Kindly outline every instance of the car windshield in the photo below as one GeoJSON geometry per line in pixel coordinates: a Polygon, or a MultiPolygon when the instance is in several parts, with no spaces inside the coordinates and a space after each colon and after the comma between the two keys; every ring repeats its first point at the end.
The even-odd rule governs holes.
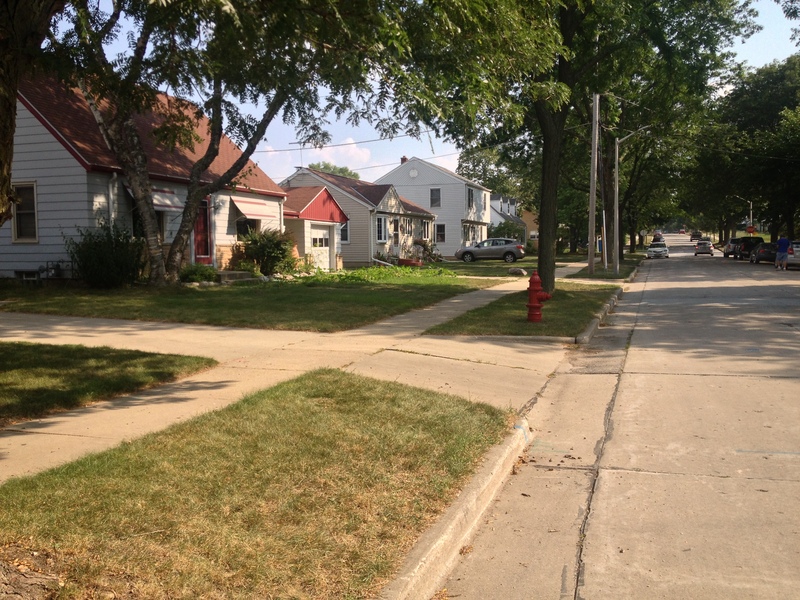
{"type": "Polygon", "coordinates": [[[650,248],[664,248],[666,247],[666,243],[664,242],[655,242],[650,245],[650,248]]]}

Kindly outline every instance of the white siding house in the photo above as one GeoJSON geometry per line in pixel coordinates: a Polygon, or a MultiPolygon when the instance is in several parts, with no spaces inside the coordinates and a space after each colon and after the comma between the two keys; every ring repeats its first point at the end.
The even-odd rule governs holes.
{"type": "MultiPolygon", "coordinates": [[[[102,220],[111,220],[132,229],[135,219],[134,201],[127,189],[122,171],[106,144],[82,95],[49,79],[21,82],[17,105],[17,121],[12,168],[12,184],[23,202],[14,207],[11,221],[0,229],[0,277],[30,278],[49,275],[51,263],[69,264],[69,256],[65,247],[65,238],[77,238],[79,228],[93,228],[102,220]]],[[[213,194],[205,200],[186,255],[192,261],[227,268],[242,220],[259,229],[283,228],[282,205],[286,194],[254,164],[250,163],[239,185],[213,194]]],[[[152,115],[139,115],[136,122],[148,156],[154,203],[163,241],[170,243],[177,230],[187,194],[188,169],[198,155],[182,149],[172,151],[156,146],[149,134],[155,124],[152,115]]],[[[220,155],[209,170],[212,176],[221,172],[241,154],[228,138],[222,138],[220,155]]],[[[195,153],[202,153],[207,145],[202,141],[196,145],[195,153]]],[[[200,137],[207,125],[201,118],[197,131],[200,137]]]]}
{"type": "Polygon", "coordinates": [[[433,237],[438,251],[445,256],[453,256],[456,250],[462,246],[471,245],[486,238],[488,226],[491,222],[490,211],[490,190],[451,171],[417,158],[408,159],[404,157],[399,166],[377,180],[377,184],[391,184],[396,188],[399,194],[435,214],[436,218],[433,237]]]}
{"type": "Polygon", "coordinates": [[[504,223],[510,222],[517,226],[520,230],[520,241],[525,242],[527,238],[527,225],[518,214],[518,207],[516,199],[498,194],[491,194],[490,198],[491,210],[491,224],[496,227],[504,223]]]}

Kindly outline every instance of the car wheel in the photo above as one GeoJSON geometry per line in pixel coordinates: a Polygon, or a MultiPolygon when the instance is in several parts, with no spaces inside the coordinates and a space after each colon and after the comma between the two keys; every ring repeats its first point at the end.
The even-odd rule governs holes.
{"type": "Polygon", "coordinates": [[[508,253],[504,254],[503,259],[506,263],[513,263],[517,260],[515,255],[511,252],[506,252],[508,253]]]}
{"type": "Polygon", "coordinates": [[[474,261],[474,255],[468,252],[463,255],[462,259],[465,263],[469,263],[474,261]]]}
{"type": "Polygon", "coordinates": [[[723,255],[726,259],[729,255],[728,253],[724,253],[723,255]]]}
{"type": "Polygon", "coordinates": [[[694,255],[695,257],[699,255],[697,253],[696,252],[694,255]]]}

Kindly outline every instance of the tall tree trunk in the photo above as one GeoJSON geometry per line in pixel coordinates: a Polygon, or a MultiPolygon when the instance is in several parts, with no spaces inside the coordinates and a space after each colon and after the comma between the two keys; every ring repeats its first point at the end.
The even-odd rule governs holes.
{"type": "MultiPolygon", "coordinates": [[[[166,282],[164,252],[156,215],[152,199],[152,185],[150,181],[147,157],[131,114],[115,114],[108,118],[100,111],[94,97],[82,82],[81,89],[102,134],[107,144],[114,154],[128,180],[144,230],[150,271],[149,276],[150,283],[162,285],[166,282]]],[[[126,105],[113,97],[109,104],[118,108],[126,105]]]]}
{"type": "Polygon", "coordinates": [[[0,141],[0,195],[0,225],[11,219],[14,197],[11,185],[11,166],[13,158],[13,145],[16,117],[16,104],[20,73],[19,56],[8,47],[10,43],[10,39],[0,39],[0,141]]]}
{"type": "Polygon", "coordinates": [[[541,195],[539,215],[539,246],[538,269],[544,291],[551,293],[555,290],[555,265],[558,221],[558,196],[559,174],[565,124],[568,112],[563,109],[555,112],[542,101],[537,101],[536,106],[536,114],[543,137],[541,195]]]}
{"type": "Polygon", "coordinates": [[[34,60],[48,31],[52,17],[63,9],[65,0],[5,0],[0,8],[0,226],[11,218],[14,197],[11,185],[11,166],[13,158],[13,145],[16,121],[16,103],[20,77],[29,67],[34,60]]]}

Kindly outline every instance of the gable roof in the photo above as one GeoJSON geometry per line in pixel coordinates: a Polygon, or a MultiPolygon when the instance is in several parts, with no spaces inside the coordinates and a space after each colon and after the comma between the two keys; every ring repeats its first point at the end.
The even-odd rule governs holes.
{"type": "Polygon", "coordinates": [[[406,168],[413,162],[423,163],[423,164],[440,172],[465,184],[485,191],[491,192],[490,189],[478,183],[445,168],[416,157],[412,157],[411,159],[406,160],[377,180],[380,181],[393,173],[400,168],[406,168]]]}
{"type": "Polygon", "coordinates": [[[287,195],[284,204],[284,215],[288,218],[296,218],[339,223],[346,223],[349,219],[325,186],[307,187],[283,188],[287,195]]]}
{"type": "MultiPolygon", "coordinates": [[[[20,83],[18,97],[20,101],[76,159],[86,171],[122,172],[121,167],[103,137],[88,104],[79,89],[67,87],[53,78],[40,76],[33,79],[24,78],[20,83]]],[[[191,166],[203,155],[208,147],[208,119],[203,115],[197,122],[195,133],[200,139],[192,149],[178,148],[171,150],[157,144],[150,132],[164,121],[156,112],[133,116],[147,157],[149,176],[154,180],[188,183],[191,166]]],[[[282,189],[251,160],[236,179],[237,188],[258,194],[284,196],[282,189]]],[[[202,179],[205,183],[223,174],[241,155],[241,150],[224,134],[220,143],[219,154],[202,179]]],[[[166,105],[173,99],[163,93],[159,99],[166,105]]]]}
{"type": "MultiPolygon", "coordinates": [[[[378,206],[394,186],[390,184],[378,184],[324,172],[312,169],[306,168],[304,170],[327,182],[335,187],[374,208],[378,206]]],[[[398,195],[402,206],[406,211],[424,216],[434,217],[434,213],[398,195]]]]}

